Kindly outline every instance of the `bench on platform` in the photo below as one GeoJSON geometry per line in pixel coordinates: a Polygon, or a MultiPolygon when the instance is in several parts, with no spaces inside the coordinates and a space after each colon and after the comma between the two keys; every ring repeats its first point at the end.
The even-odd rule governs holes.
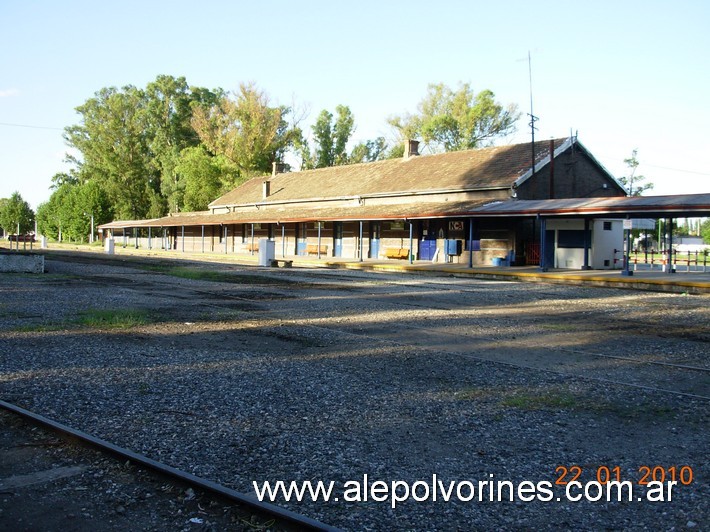
{"type": "Polygon", "coordinates": [[[405,259],[409,258],[409,253],[410,253],[408,248],[386,248],[385,253],[386,257],[392,259],[405,259]]]}
{"type": "Polygon", "coordinates": [[[259,246],[258,242],[256,243],[248,243],[246,246],[246,251],[253,252],[258,252],[259,250],[259,246]]]}
{"type": "Polygon", "coordinates": [[[319,250],[319,246],[315,244],[309,244],[306,246],[306,250],[307,254],[315,254],[326,255],[327,253],[327,245],[321,245],[320,248],[320,252],[319,250]]]}

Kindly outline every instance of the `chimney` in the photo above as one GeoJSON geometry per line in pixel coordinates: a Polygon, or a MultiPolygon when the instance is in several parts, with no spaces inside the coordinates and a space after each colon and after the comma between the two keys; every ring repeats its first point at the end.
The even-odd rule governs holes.
{"type": "Polygon", "coordinates": [[[418,149],[419,145],[419,141],[409,139],[405,141],[404,160],[408,159],[414,156],[418,156],[419,154],[418,149]]]}
{"type": "Polygon", "coordinates": [[[268,180],[264,180],[263,183],[263,198],[264,200],[268,198],[270,194],[270,181],[268,180]]]}
{"type": "Polygon", "coordinates": [[[277,162],[273,162],[272,165],[272,176],[274,176],[285,171],[286,167],[287,166],[283,163],[277,162]]]}

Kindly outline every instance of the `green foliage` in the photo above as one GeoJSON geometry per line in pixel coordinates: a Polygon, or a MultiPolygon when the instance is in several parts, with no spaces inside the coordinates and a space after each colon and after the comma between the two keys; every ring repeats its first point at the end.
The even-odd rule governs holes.
{"type": "Polygon", "coordinates": [[[151,167],[159,174],[160,192],[170,212],[177,212],[183,210],[184,192],[185,187],[177,168],[182,150],[200,145],[200,139],[191,124],[193,105],[211,104],[217,101],[218,93],[205,89],[189,88],[184,77],[177,78],[161,75],[153,82],[148,84],[145,93],[146,101],[145,112],[146,130],[149,134],[149,146],[152,157],[150,161],[151,167]]]}
{"type": "Polygon", "coordinates": [[[357,144],[353,149],[350,155],[349,160],[350,163],[356,163],[371,162],[383,159],[387,156],[387,144],[384,137],[379,137],[374,140],[370,140],[357,144]]]}
{"type": "Polygon", "coordinates": [[[270,107],[268,96],[253,85],[242,85],[234,100],[223,94],[215,103],[207,105],[195,105],[191,123],[204,146],[215,155],[221,156],[229,160],[244,178],[270,172],[273,162],[281,162],[287,149],[293,144],[294,132],[284,120],[290,109],[284,107],[270,107]]]}
{"type": "Polygon", "coordinates": [[[78,325],[99,329],[127,329],[148,324],[153,320],[147,311],[140,309],[124,309],[110,310],[90,309],[81,313],[77,321],[78,325]]]}
{"type": "Polygon", "coordinates": [[[490,144],[498,137],[508,135],[514,131],[519,114],[515,105],[504,107],[495,101],[493,92],[487,89],[475,94],[469,84],[463,84],[455,91],[441,83],[428,85],[427,94],[418,106],[419,112],[414,115],[408,114],[390,117],[388,121],[397,131],[402,140],[420,138],[427,144],[432,151],[456,151],[476,148],[490,144]]]}
{"type": "Polygon", "coordinates": [[[710,219],[705,219],[700,226],[700,235],[702,236],[704,244],[710,244],[710,219]]]}
{"type": "Polygon", "coordinates": [[[94,216],[94,228],[100,224],[110,221],[113,217],[111,203],[108,196],[99,183],[95,181],[89,181],[83,184],[63,184],[56,188],[48,201],[40,205],[37,212],[38,231],[47,237],[58,240],[88,241],[91,230],[91,216],[94,216]]]}
{"type": "Polygon", "coordinates": [[[335,160],[333,136],[332,123],[333,115],[326,110],[322,110],[316,122],[312,128],[316,144],[314,161],[316,168],[330,167],[335,165],[335,160]]]}
{"type": "Polygon", "coordinates": [[[354,118],[348,106],[338,105],[334,122],[334,115],[326,110],[321,111],[315,123],[312,127],[315,145],[314,153],[310,153],[307,142],[303,139],[298,146],[303,161],[302,168],[319,168],[380,160],[385,157],[387,147],[386,140],[382,137],[358,143],[348,155],[347,151],[347,145],[355,129],[354,118]]]}
{"type": "Polygon", "coordinates": [[[241,182],[239,178],[239,172],[235,165],[222,156],[212,156],[203,146],[187,148],[181,152],[179,161],[175,169],[182,177],[182,183],[184,187],[184,208],[189,211],[206,210],[209,203],[241,182]]]}
{"type": "Polygon", "coordinates": [[[106,192],[119,218],[137,219],[145,217],[151,209],[154,192],[159,191],[159,176],[151,168],[150,153],[145,128],[144,112],[146,104],[144,91],[127,85],[121,90],[114,88],[104,88],[76,110],[83,116],[82,124],[65,128],[65,138],[69,145],[79,150],[83,156],[83,162],[79,163],[79,182],[93,180],[99,183],[106,192]]]}
{"type": "Polygon", "coordinates": [[[0,200],[0,224],[7,234],[16,234],[18,230],[19,223],[19,234],[26,234],[34,229],[34,221],[35,215],[29,205],[18,192],[14,192],[9,199],[7,198],[0,200]]]}
{"type": "Polygon", "coordinates": [[[634,149],[630,158],[624,159],[624,162],[629,169],[629,175],[620,177],[619,181],[627,191],[629,196],[641,196],[644,191],[654,189],[654,183],[641,183],[646,180],[646,177],[642,175],[635,175],[637,168],[640,164],[637,158],[638,149],[634,149]]]}

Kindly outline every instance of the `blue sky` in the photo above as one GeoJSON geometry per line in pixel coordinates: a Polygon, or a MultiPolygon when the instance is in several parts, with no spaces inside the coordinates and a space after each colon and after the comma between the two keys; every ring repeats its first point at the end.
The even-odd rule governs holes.
{"type": "Polygon", "coordinates": [[[491,89],[502,104],[515,103],[523,114],[516,134],[500,142],[528,142],[529,91],[527,53],[531,51],[534,112],[539,117],[537,138],[563,137],[574,131],[600,162],[617,177],[626,173],[623,161],[637,147],[641,173],[656,183],[654,194],[710,192],[710,108],[707,97],[710,80],[707,55],[710,50],[710,3],[703,0],[559,2],[500,1],[496,2],[440,0],[436,2],[369,0],[355,2],[289,1],[126,1],[118,2],[1,0],[0,15],[0,198],[18,190],[34,207],[48,199],[51,176],[65,169],[62,129],[79,121],[74,109],[103,87],[131,85],[143,87],[161,74],[186,77],[191,85],[235,90],[241,82],[254,82],[270,95],[272,102],[311,110],[303,125],[311,126],[321,109],[333,110],[338,103],[350,106],[356,121],[355,141],[391,135],[386,116],[415,111],[429,83],[442,82],[454,87],[468,81],[476,91],[491,89]]]}

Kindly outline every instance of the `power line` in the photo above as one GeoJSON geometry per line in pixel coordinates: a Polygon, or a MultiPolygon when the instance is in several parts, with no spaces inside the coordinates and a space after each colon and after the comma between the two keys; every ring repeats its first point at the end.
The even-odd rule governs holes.
{"type": "Polygon", "coordinates": [[[648,167],[661,169],[686,173],[687,173],[706,176],[710,176],[710,173],[699,172],[695,171],[687,170],[680,169],[654,165],[643,163],[643,166],[647,166],[648,167]]]}
{"type": "Polygon", "coordinates": [[[63,131],[65,128],[60,128],[44,126],[39,126],[22,124],[8,123],[0,122],[0,126],[12,127],[16,127],[36,129],[52,130],[63,131]]]}

